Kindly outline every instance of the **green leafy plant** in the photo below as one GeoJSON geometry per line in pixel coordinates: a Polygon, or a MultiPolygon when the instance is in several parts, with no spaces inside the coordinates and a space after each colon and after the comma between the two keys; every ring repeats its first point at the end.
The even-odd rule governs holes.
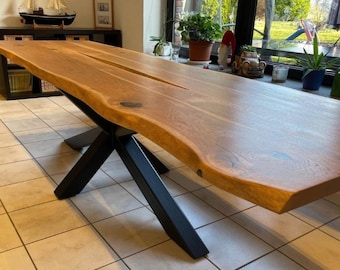
{"type": "Polygon", "coordinates": [[[206,16],[199,13],[195,14],[192,14],[185,17],[179,21],[179,27],[176,29],[181,32],[182,38],[183,41],[188,42],[189,40],[200,41],[204,41],[211,42],[217,39],[221,38],[222,34],[221,28],[219,24],[214,22],[210,16],[206,16]]]}
{"type": "Polygon", "coordinates": [[[246,45],[242,45],[240,48],[240,52],[246,52],[244,51],[251,52],[257,52],[257,49],[251,45],[245,44],[246,45]]]}
{"type": "Polygon", "coordinates": [[[167,46],[171,46],[171,43],[166,41],[163,37],[157,36],[150,36],[150,41],[157,41],[157,42],[154,47],[153,52],[154,55],[162,55],[163,48],[167,46]]]}
{"type": "Polygon", "coordinates": [[[307,76],[311,71],[316,70],[325,70],[329,68],[333,68],[337,63],[340,63],[340,59],[339,58],[331,59],[327,59],[327,57],[330,51],[338,42],[340,38],[335,42],[331,48],[325,53],[323,52],[319,53],[319,43],[318,38],[316,33],[313,38],[313,54],[308,54],[305,48],[303,48],[304,52],[304,57],[299,56],[295,56],[298,65],[302,66],[305,70],[303,77],[303,78],[307,76]]]}

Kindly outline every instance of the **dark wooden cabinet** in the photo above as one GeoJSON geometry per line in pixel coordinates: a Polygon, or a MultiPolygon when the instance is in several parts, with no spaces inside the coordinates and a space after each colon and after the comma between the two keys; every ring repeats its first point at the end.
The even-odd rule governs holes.
{"type": "MultiPolygon", "coordinates": [[[[122,46],[122,38],[120,30],[106,29],[44,29],[22,28],[0,28],[0,40],[89,40],[120,47],[122,46]]],[[[5,57],[1,56],[0,75],[0,95],[4,96],[7,99],[12,99],[36,97],[58,95],[61,93],[52,85],[47,82],[43,81],[27,72],[25,69],[9,61],[5,57]]]]}

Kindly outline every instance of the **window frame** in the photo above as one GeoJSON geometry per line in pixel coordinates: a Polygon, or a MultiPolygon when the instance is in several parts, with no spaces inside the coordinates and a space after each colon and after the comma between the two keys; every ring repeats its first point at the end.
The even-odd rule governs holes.
{"type": "MultiPolygon", "coordinates": [[[[258,0],[238,0],[238,4],[235,27],[236,48],[236,52],[238,52],[241,46],[245,44],[252,44],[253,40],[253,35],[255,23],[256,13],[257,6],[258,0]]],[[[173,40],[174,34],[174,19],[176,19],[176,0],[167,0],[167,25],[166,29],[167,37],[169,37],[169,41],[173,40]]],[[[299,80],[301,79],[303,72],[302,68],[297,66],[290,66],[289,71],[288,78],[299,80]]],[[[328,72],[325,77],[324,81],[324,85],[332,85],[334,76],[334,72],[328,72]]],[[[217,49],[219,46],[220,42],[215,42],[211,55],[213,62],[215,59],[217,64],[217,49]]],[[[268,62],[265,72],[271,75],[273,67],[276,64],[272,62],[268,62]]],[[[188,53],[187,48],[181,49],[181,56],[184,52],[184,57],[188,57],[188,53]]],[[[272,55],[283,53],[282,51],[278,50],[272,55]]],[[[260,52],[264,50],[266,51],[268,50],[259,48],[258,51],[260,52]]]]}

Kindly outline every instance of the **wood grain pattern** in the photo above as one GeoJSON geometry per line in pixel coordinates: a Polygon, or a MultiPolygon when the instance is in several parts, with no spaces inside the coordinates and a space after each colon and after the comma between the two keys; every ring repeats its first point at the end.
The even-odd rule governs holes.
{"type": "Polygon", "coordinates": [[[87,41],[0,41],[0,53],[26,68],[35,75],[50,82],[84,102],[109,121],[133,130],[145,136],[171,153],[212,184],[261,206],[278,213],[285,212],[333,193],[340,190],[340,101],[310,94],[263,82],[175,63],[124,49],[87,41]],[[129,104],[135,103],[140,106],[122,106],[122,102],[129,104]]]}

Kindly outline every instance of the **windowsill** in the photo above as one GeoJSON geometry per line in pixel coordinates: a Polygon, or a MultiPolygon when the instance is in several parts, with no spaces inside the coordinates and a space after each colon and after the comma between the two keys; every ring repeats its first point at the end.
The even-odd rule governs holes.
{"type": "MultiPolygon", "coordinates": [[[[278,85],[287,87],[301,91],[318,95],[326,97],[330,97],[331,87],[332,86],[322,85],[319,90],[314,90],[316,91],[302,89],[302,81],[300,80],[292,79],[288,78],[285,83],[273,83],[271,74],[264,74],[264,78],[256,78],[252,80],[259,80],[267,83],[276,84],[278,85]]],[[[218,65],[214,64],[209,64],[209,70],[215,71],[218,72],[222,72],[232,74],[231,72],[231,68],[227,68],[226,70],[221,70],[218,65]]],[[[182,64],[186,64],[188,62],[187,58],[185,58],[181,57],[178,62],[182,64]]],[[[202,68],[205,66],[203,65],[196,65],[197,68],[202,68]]],[[[232,75],[239,76],[235,74],[234,74],[232,75]]]]}

